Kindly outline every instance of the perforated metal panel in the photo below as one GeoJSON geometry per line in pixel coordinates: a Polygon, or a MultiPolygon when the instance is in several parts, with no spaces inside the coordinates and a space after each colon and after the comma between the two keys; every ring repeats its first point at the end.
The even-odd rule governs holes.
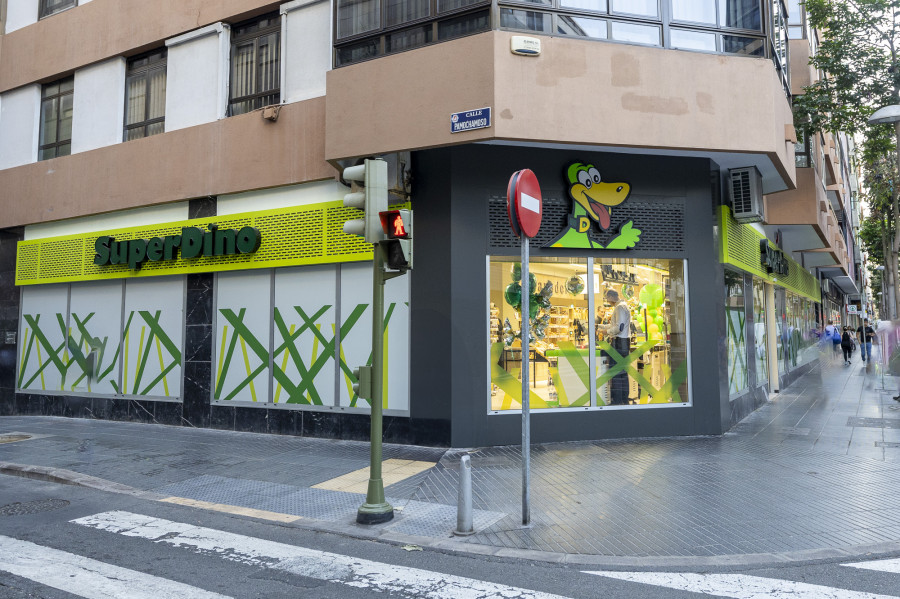
{"type": "MultiPolygon", "coordinates": [[[[593,224],[589,234],[592,240],[601,245],[608,243],[615,235],[620,226],[631,220],[641,232],[640,241],[632,251],[677,253],[684,252],[684,201],[679,198],[670,198],[651,200],[636,196],[621,205],[611,209],[611,225],[608,231],[602,233],[597,225],[593,224]]],[[[544,197],[542,223],[538,235],[534,238],[533,247],[544,247],[553,242],[568,225],[568,220],[571,210],[571,200],[567,197],[544,197]]],[[[490,227],[489,247],[493,250],[518,249],[521,241],[512,233],[506,209],[506,198],[499,196],[491,196],[488,207],[490,227]]]]}
{"type": "Polygon", "coordinates": [[[314,264],[372,260],[372,246],[359,237],[343,233],[343,222],[359,215],[359,211],[343,207],[341,201],[313,205],[191,220],[148,226],[62,237],[23,241],[18,243],[16,285],[154,276],[190,273],[279,267],[314,264]],[[180,235],[183,227],[196,227],[206,232],[213,222],[220,230],[231,229],[238,230],[248,225],[260,231],[262,242],[256,253],[153,262],[147,261],[136,271],[125,265],[98,266],[93,263],[96,238],[107,235],[123,241],[180,235]]]}

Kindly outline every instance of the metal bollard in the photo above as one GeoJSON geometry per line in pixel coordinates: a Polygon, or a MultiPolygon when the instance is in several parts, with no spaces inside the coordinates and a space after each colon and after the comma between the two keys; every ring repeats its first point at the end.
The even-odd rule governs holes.
{"type": "Polygon", "coordinates": [[[474,534],[473,521],[471,457],[467,454],[461,457],[459,467],[458,513],[457,516],[457,528],[452,534],[459,536],[466,536],[474,534]]]}

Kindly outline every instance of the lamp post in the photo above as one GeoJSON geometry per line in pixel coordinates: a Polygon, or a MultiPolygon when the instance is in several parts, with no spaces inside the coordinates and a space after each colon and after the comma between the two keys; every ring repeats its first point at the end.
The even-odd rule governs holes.
{"type": "MultiPolygon", "coordinates": [[[[894,104],[877,109],[868,120],[869,124],[893,124],[894,128],[896,149],[895,163],[900,174],[900,105],[894,104]]],[[[884,294],[884,266],[879,268],[882,272],[882,303],[890,302],[889,310],[884,310],[882,314],[887,313],[888,320],[896,318],[897,289],[896,285],[897,277],[896,267],[898,263],[891,257],[885,256],[886,263],[892,265],[891,280],[892,289],[890,294],[884,294]]],[[[896,218],[898,203],[898,189],[896,185],[891,185],[892,202],[896,218]]],[[[894,248],[898,241],[895,237],[894,248]]]]}

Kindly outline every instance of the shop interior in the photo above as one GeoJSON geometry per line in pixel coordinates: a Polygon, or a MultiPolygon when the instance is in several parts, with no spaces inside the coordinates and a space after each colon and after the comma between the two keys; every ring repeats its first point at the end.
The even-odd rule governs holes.
{"type": "MultiPolygon", "coordinates": [[[[673,319],[668,261],[651,261],[659,264],[638,263],[634,260],[602,263],[598,260],[592,262],[590,278],[587,259],[538,258],[529,263],[532,279],[531,310],[533,335],[530,350],[531,408],[576,408],[617,405],[626,406],[686,400],[686,388],[683,395],[666,390],[671,373],[669,353],[672,339],[671,323],[683,325],[683,277],[678,277],[679,302],[673,319]],[[617,304],[626,310],[629,326],[627,355],[616,351],[610,334],[617,304]],[[590,393],[590,387],[596,383],[596,393],[590,393]]],[[[520,303],[521,275],[518,261],[497,258],[490,262],[489,330],[491,350],[491,411],[520,409],[522,356],[520,303]]]]}

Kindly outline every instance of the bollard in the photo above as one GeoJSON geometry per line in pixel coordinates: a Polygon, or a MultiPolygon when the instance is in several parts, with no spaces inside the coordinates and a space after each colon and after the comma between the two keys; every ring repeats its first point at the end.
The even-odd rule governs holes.
{"type": "Polygon", "coordinates": [[[459,467],[458,513],[457,516],[457,528],[452,534],[459,536],[466,536],[474,534],[473,521],[472,494],[472,485],[471,462],[470,456],[468,454],[461,456],[459,467]]]}

